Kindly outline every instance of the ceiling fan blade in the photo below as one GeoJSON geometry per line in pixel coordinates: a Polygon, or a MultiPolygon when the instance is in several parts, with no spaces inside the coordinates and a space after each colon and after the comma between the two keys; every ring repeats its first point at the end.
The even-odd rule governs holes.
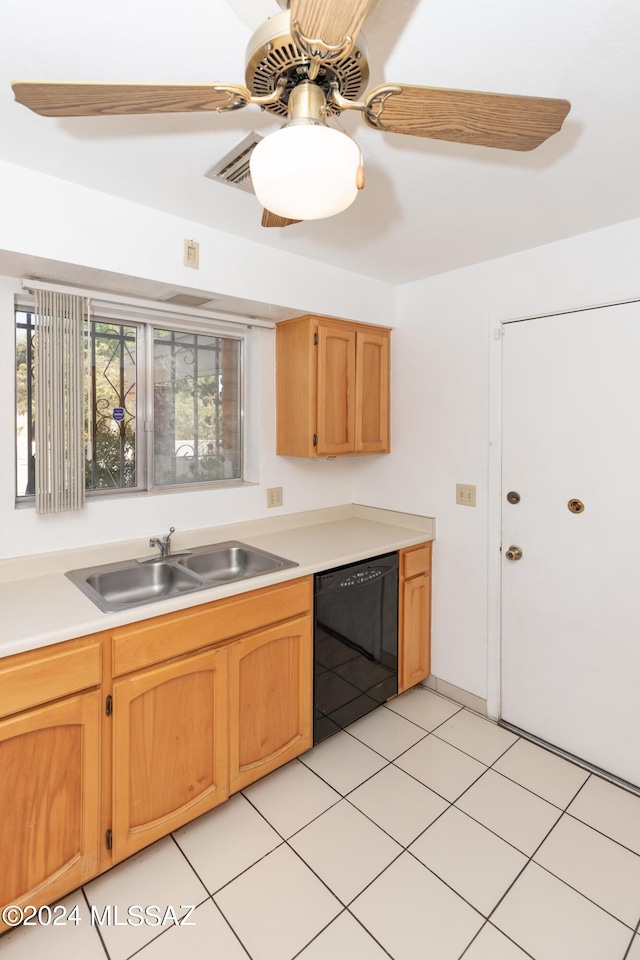
{"type": "Polygon", "coordinates": [[[42,116],[55,117],[144,114],[179,112],[224,111],[245,106],[251,95],[247,87],[230,84],[136,84],[15,81],[12,85],[16,101],[42,116]]]}
{"type": "Polygon", "coordinates": [[[288,219],[273,213],[265,208],[263,212],[261,224],[264,227],[284,227],[304,221],[288,219]]]}
{"type": "Polygon", "coordinates": [[[365,99],[366,109],[363,115],[366,122],[376,129],[402,134],[519,151],[532,150],[560,129],[571,105],[565,100],[404,85],[399,86],[400,93],[388,94],[388,84],[371,91],[365,99]]]}
{"type": "Polygon", "coordinates": [[[328,47],[342,47],[348,37],[352,40],[347,46],[346,53],[351,49],[359,34],[373,0],[314,0],[291,0],[291,22],[298,20],[298,31],[313,45],[316,40],[328,47]]]}

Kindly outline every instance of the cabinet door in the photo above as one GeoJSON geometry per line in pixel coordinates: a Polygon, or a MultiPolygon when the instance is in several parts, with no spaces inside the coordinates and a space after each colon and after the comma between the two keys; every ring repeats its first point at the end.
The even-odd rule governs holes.
{"type": "Polygon", "coordinates": [[[389,379],[389,335],[359,330],[357,334],[356,367],[356,400],[355,423],[356,434],[355,451],[362,453],[385,453],[390,451],[390,429],[389,404],[390,400],[389,379]]]}
{"type": "Polygon", "coordinates": [[[230,646],[230,792],[235,792],[308,749],[312,741],[312,650],[311,617],[302,617],[251,635],[230,646]]]}
{"type": "Polygon", "coordinates": [[[355,411],[356,333],[352,329],[320,321],[318,325],[317,408],[317,454],[323,456],[353,453],[355,449],[355,411]]]}
{"type": "MultiPolygon", "coordinates": [[[[100,847],[99,811],[101,694],[97,691],[62,700],[0,722],[0,808],[2,815],[0,826],[0,904],[37,905],[48,903],[79,886],[98,872],[100,847]]],[[[0,933],[5,928],[0,921],[0,933]]]]}
{"type": "Polygon", "coordinates": [[[114,683],[113,854],[116,862],[163,836],[226,799],[228,795],[227,760],[227,648],[222,648],[146,670],[114,683]]]}
{"type": "Polygon", "coordinates": [[[399,693],[425,679],[430,673],[430,577],[428,572],[401,582],[399,665],[399,693]]]}

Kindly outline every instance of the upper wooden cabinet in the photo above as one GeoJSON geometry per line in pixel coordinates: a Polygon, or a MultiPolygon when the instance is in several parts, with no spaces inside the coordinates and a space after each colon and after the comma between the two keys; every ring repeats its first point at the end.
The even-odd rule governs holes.
{"type": "Polygon", "coordinates": [[[305,316],[280,323],[276,328],[277,402],[277,436],[276,451],[279,455],[309,457],[385,453],[390,451],[390,329],[313,316],[305,316]]]}

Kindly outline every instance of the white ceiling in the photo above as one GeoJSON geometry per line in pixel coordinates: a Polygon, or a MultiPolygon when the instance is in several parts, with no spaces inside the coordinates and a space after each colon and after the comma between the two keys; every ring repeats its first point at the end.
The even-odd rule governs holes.
{"type": "Polygon", "coordinates": [[[364,27],[372,65],[370,86],[388,81],[570,99],[573,108],[561,132],[532,153],[516,153],[381,133],[366,128],[357,115],[342,115],[343,126],[356,136],[365,158],[368,185],[351,208],[337,217],[278,230],[260,228],[260,205],[253,196],[204,178],[204,173],[252,129],[264,135],[278,128],[279,119],[252,107],[229,114],[53,119],[40,118],[14,102],[9,84],[15,79],[177,82],[244,82],[244,52],[251,34],[248,24],[280,10],[275,0],[72,0],[6,0],[0,23],[0,158],[29,167],[281,249],[397,284],[514,252],[639,216],[640,102],[640,11],[636,0],[406,0],[377,0],[364,27]]]}

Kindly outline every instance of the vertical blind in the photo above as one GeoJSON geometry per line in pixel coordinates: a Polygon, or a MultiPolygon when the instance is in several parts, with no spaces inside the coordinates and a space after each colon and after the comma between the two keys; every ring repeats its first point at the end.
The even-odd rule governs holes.
{"type": "Polygon", "coordinates": [[[84,297],[44,290],[35,290],[34,344],[35,378],[36,506],[37,513],[53,513],[80,509],[84,506],[85,498],[84,430],[85,426],[85,345],[86,301],[84,297]]]}

